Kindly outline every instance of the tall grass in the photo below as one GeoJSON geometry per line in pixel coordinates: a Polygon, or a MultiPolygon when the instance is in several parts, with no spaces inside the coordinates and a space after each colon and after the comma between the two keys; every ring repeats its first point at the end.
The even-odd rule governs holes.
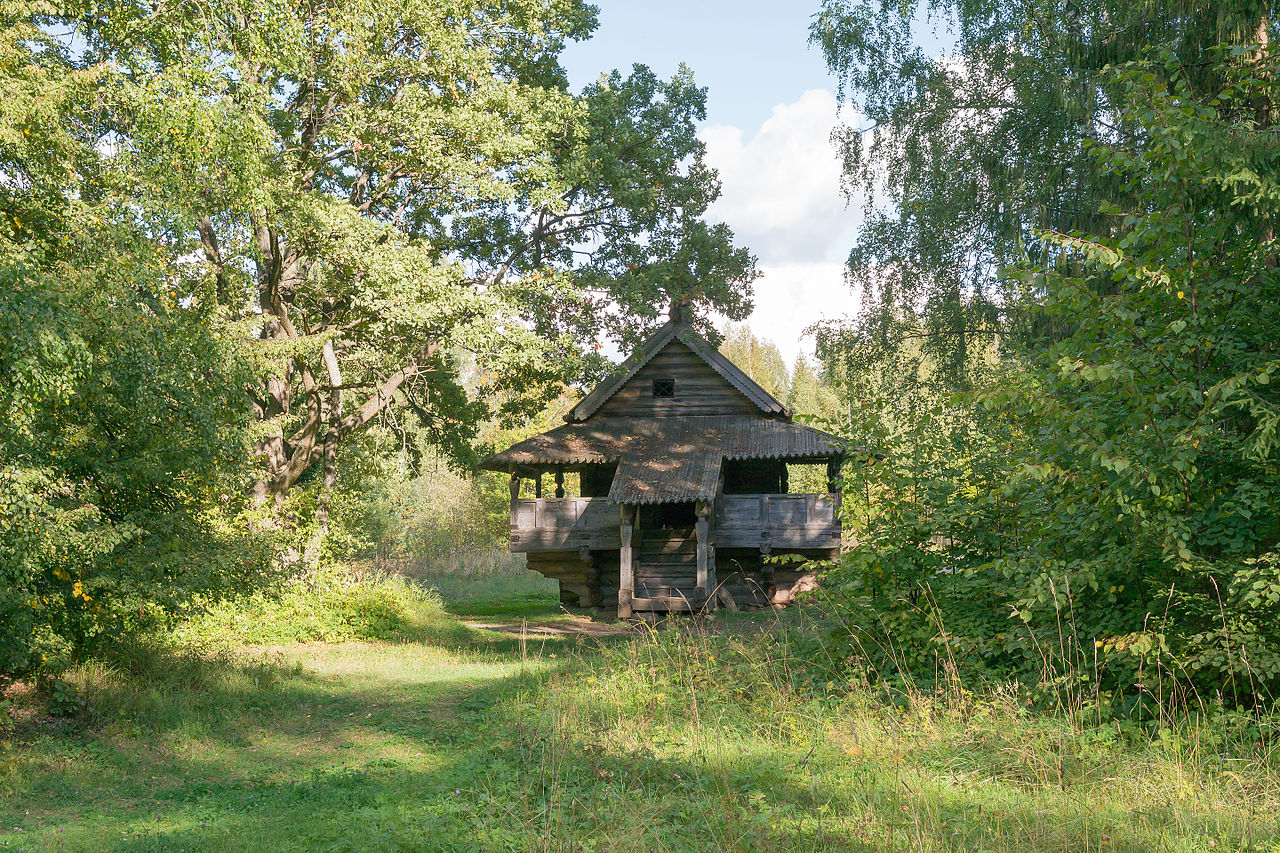
{"type": "Polygon", "coordinates": [[[504,548],[485,551],[459,552],[403,560],[382,565],[437,591],[446,603],[446,608],[452,613],[469,616],[544,616],[555,613],[559,606],[559,588],[557,583],[527,568],[523,555],[511,553],[504,548]]]}
{"type": "MultiPolygon", "coordinates": [[[[239,610],[75,669],[68,675],[89,703],[80,720],[23,732],[22,761],[0,785],[0,849],[351,850],[730,851],[1280,851],[1280,738],[1275,719],[1256,712],[1169,713],[1153,726],[1099,721],[1071,703],[1037,702],[1023,684],[967,680],[942,648],[938,678],[917,682],[905,670],[874,672],[837,656],[814,635],[833,623],[811,619],[809,610],[674,619],[609,638],[512,634],[469,629],[447,614],[421,580],[373,573],[290,585],[276,599],[242,601],[239,610]],[[298,620],[323,628],[302,632],[341,643],[285,641],[298,620]],[[373,611],[384,618],[373,631],[351,616],[373,611]],[[254,644],[223,642],[231,630],[253,639],[254,644]]],[[[474,603],[519,575],[469,576],[474,603]]]]}
{"type": "Polygon", "coordinates": [[[1249,713],[1167,716],[1156,729],[1094,724],[1078,712],[1032,710],[1025,690],[1014,684],[994,684],[975,694],[957,677],[941,678],[925,687],[909,679],[814,684],[808,640],[790,619],[776,621],[767,632],[719,632],[692,620],[595,653],[573,671],[549,675],[536,697],[524,697],[504,708],[537,757],[540,790],[565,792],[552,798],[559,806],[528,815],[530,837],[564,838],[574,832],[568,803],[580,765],[569,757],[586,743],[625,759],[641,775],[673,773],[682,783],[666,797],[643,797],[614,813],[605,848],[610,850],[680,848],[681,837],[661,816],[668,809],[705,828],[707,849],[1070,850],[1280,850],[1280,720],[1249,713]]]}

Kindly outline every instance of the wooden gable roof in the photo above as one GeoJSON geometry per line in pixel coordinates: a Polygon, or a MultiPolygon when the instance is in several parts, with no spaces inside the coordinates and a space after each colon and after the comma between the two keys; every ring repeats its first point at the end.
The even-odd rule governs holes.
{"type": "MultiPolygon", "coordinates": [[[[790,420],[790,410],[765,390],[685,323],[670,320],[645,342],[638,351],[620,365],[618,369],[595,388],[564,417],[568,423],[586,422],[598,413],[608,402],[661,353],[674,346],[687,347],[709,368],[747,401],[751,410],[758,410],[761,416],[790,420]]],[[[678,411],[671,414],[688,414],[688,411],[678,411]]]]}
{"type": "Polygon", "coordinates": [[[792,421],[790,411],[688,326],[678,321],[665,324],[630,358],[568,413],[565,425],[530,438],[482,461],[481,468],[527,473],[549,466],[576,468],[593,463],[618,465],[608,496],[612,503],[636,504],[713,499],[724,460],[767,459],[814,462],[843,456],[846,445],[841,438],[792,421]],[[678,371],[676,398],[683,382],[686,396],[670,403],[654,397],[650,382],[678,371]]]}

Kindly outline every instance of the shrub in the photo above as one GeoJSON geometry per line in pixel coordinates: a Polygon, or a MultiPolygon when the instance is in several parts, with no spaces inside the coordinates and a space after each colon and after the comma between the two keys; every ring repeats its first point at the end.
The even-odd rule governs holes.
{"type": "Polygon", "coordinates": [[[188,621],[179,633],[192,641],[229,640],[254,644],[317,640],[379,639],[391,640],[445,627],[442,601],[437,593],[401,576],[375,572],[356,574],[344,567],[328,567],[288,581],[273,589],[261,590],[242,598],[214,603],[207,612],[188,621]]]}

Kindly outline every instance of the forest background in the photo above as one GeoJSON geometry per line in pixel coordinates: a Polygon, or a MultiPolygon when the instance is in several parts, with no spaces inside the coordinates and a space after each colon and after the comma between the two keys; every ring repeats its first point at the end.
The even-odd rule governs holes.
{"type": "MultiPolygon", "coordinates": [[[[0,407],[0,673],[55,673],[103,646],[318,567],[373,559],[385,564],[481,552],[501,542],[507,487],[468,469],[488,448],[538,431],[609,366],[600,346],[632,347],[676,298],[718,339],[711,317],[740,321],[749,311],[755,259],[705,213],[720,189],[695,132],[707,98],[686,68],[665,81],[640,65],[572,93],[556,58],[567,41],[589,36],[596,19],[586,4],[521,0],[502,4],[347,4],[340,8],[219,2],[169,14],[126,3],[4,4],[0,120],[0,407]]],[[[1038,696],[1088,683],[1097,713],[1131,715],[1148,703],[1255,705],[1280,690],[1280,422],[1276,245],[1275,10],[1265,3],[935,4],[957,33],[954,56],[930,60],[913,41],[914,11],[899,4],[827,0],[810,31],[864,125],[836,129],[848,189],[876,199],[849,259],[849,277],[866,295],[859,317],[817,328],[818,361],[785,365],[773,347],[738,325],[723,336],[726,353],[797,411],[864,449],[844,470],[848,528],[859,544],[825,574],[825,607],[843,629],[817,633],[814,644],[858,673],[1017,680],[1038,696]]]]}

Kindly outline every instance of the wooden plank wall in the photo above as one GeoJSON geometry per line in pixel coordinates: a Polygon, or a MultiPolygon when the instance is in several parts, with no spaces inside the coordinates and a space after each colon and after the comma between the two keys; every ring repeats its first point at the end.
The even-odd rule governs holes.
{"type": "MultiPolygon", "coordinates": [[[[835,495],[809,494],[783,495],[724,495],[717,501],[710,536],[711,544],[721,547],[757,547],[768,543],[774,550],[801,549],[834,549],[840,547],[841,527],[835,514],[837,499],[835,495]]],[[[616,549],[620,543],[616,508],[604,498],[544,498],[516,500],[510,531],[510,549],[514,552],[551,552],[587,548],[591,550],[616,549]]]]}
{"type": "Polygon", "coordinates": [[[515,552],[559,551],[585,547],[592,549],[617,548],[619,544],[619,533],[616,506],[610,505],[604,497],[592,498],[559,498],[520,499],[514,503],[510,528],[510,551],[515,552]]]}
{"type": "Polygon", "coordinates": [[[699,356],[685,344],[677,340],[669,344],[613,395],[599,410],[597,416],[628,417],[707,415],[749,415],[761,417],[760,409],[714,370],[699,356]],[[675,379],[675,396],[671,398],[655,398],[652,394],[653,379],[675,379]]]}
{"type": "Polygon", "coordinates": [[[837,499],[835,495],[809,494],[763,495],[722,495],[716,503],[712,542],[719,547],[758,547],[765,543],[778,552],[793,549],[839,549],[841,540],[841,526],[836,514],[837,499]]]}

